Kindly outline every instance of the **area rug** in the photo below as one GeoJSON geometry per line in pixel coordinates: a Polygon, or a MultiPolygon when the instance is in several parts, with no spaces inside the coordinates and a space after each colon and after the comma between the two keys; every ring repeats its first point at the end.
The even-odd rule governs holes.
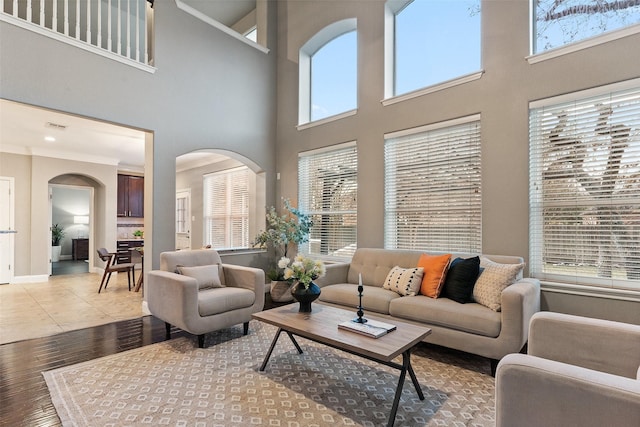
{"type": "MultiPolygon", "coordinates": [[[[253,426],[386,426],[400,371],[299,338],[304,353],[300,356],[285,335],[281,337],[264,372],[258,369],[276,331],[274,327],[252,321],[249,335],[243,337],[241,326],[207,335],[206,349],[198,349],[196,340],[183,337],[43,373],[54,404],[63,426],[253,426]]],[[[395,426],[494,426],[494,380],[489,374],[489,365],[486,359],[437,347],[420,344],[412,356],[412,363],[426,398],[420,401],[409,378],[405,381],[395,426]]]]}

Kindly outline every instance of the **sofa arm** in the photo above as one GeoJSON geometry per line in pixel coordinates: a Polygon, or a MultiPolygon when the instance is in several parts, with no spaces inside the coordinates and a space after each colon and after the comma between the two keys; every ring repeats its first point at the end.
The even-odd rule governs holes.
{"type": "Polygon", "coordinates": [[[533,317],[530,328],[528,353],[535,356],[579,366],[629,378],[636,378],[637,372],[640,365],[640,326],[636,325],[551,312],[540,312],[533,317]]]}
{"type": "Polygon", "coordinates": [[[320,278],[313,281],[320,287],[321,287],[333,284],[344,283],[348,283],[348,272],[350,267],[350,263],[333,263],[331,264],[326,264],[326,275],[320,278]]]}
{"type": "Polygon", "coordinates": [[[183,321],[184,317],[183,313],[187,313],[198,312],[198,285],[196,279],[186,276],[170,272],[158,270],[154,270],[149,272],[145,282],[145,292],[149,309],[152,314],[162,320],[169,323],[182,328],[185,326],[183,321]]]}
{"type": "Polygon", "coordinates": [[[504,357],[498,365],[496,379],[496,427],[510,426],[528,427],[547,426],[599,426],[636,427],[640,418],[640,381],[634,380],[523,354],[512,354],[504,357]]]}
{"type": "Polygon", "coordinates": [[[265,291],[265,274],[263,270],[258,268],[242,266],[233,264],[222,264],[222,268],[226,286],[230,286],[243,288],[251,290],[258,294],[264,295],[265,291]]]}
{"type": "Polygon", "coordinates": [[[528,338],[529,324],[531,319],[534,314],[540,311],[540,284],[537,279],[524,278],[502,290],[501,299],[502,327],[501,329],[500,338],[503,342],[508,343],[511,348],[507,349],[504,354],[518,352],[523,348],[528,338]]]}

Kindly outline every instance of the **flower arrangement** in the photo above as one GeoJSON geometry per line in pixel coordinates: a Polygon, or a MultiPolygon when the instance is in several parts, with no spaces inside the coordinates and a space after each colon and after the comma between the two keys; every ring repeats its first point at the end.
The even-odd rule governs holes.
{"type": "MultiPolygon", "coordinates": [[[[253,247],[267,248],[272,249],[275,253],[274,262],[280,256],[286,257],[288,252],[289,246],[293,244],[297,245],[308,241],[310,230],[313,224],[309,215],[305,214],[291,206],[289,200],[285,198],[284,207],[287,212],[282,215],[278,215],[274,207],[270,207],[267,213],[266,218],[268,228],[257,235],[253,243],[253,247]]],[[[278,268],[277,265],[266,274],[272,280],[285,280],[283,268],[278,268]]]]}
{"type": "Polygon", "coordinates": [[[284,270],[284,280],[298,281],[304,285],[307,290],[311,282],[316,279],[322,277],[326,274],[326,267],[322,261],[315,261],[300,254],[298,254],[291,263],[290,258],[282,257],[278,263],[278,267],[284,270]]]}

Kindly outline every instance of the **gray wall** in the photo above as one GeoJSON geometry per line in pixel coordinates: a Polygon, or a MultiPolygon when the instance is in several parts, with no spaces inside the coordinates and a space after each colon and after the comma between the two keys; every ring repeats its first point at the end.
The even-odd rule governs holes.
{"type": "MultiPolygon", "coordinates": [[[[358,142],[358,247],[384,247],[384,216],[383,134],[390,132],[434,123],[477,113],[481,113],[483,194],[482,243],[484,253],[518,255],[528,259],[528,105],[530,101],[634,78],[640,76],[639,34],[532,65],[526,61],[529,43],[529,1],[484,1],[482,5],[482,62],[485,73],[479,80],[387,106],[381,104],[384,92],[384,35],[383,30],[384,0],[345,0],[337,7],[328,6],[327,2],[278,2],[279,43],[277,83],[278,87],[277,172],[281,173],[277,195],[297,200],[297,152],[353,140],[358,142]],[[298,114],[298,52],[300,47],[319,30],[336,21],[357,17],[359,57],[358,94],[358,110],[357,115],[300,131],[296,129],[298,114]]],[[[584,306],[597,307],[581,297],[553,294],[543,301],[544,308],[579,313],[584,306]]],[[[606,315],[640,321],[640,304],[608,301],[606,315]]],[[[596,316],[603,315],[603,310],[589,310],[596,316]]]]}
{"type": "MultiPolygon", "coordinates": [[[[174,211],[165,207],[175,204],[175,157],[199,149],[215,148],[227,150],[247,159],[260,171],[266,171],[268,200],[273,200],[274,190],[273,168],[275,156],[275,51],[266,54],[233,38],[177,9],[173,0],[155,1],[155,73],[151,74],[59,42],[0,21],[0,97],[8,99],[148,130],[153,137],[153,143],[147,143],[147,162],[144,175],[152,180],[145,189],[148,202],[144,212],[153,212],[145,220],[151,222],[151,231],[145,226],[145,240],[152,248],[152,265],[158,267],[159,252],[174,248],[174,211]]],[[[32,235],[22,234],[16,238],[16,260],[29,253],[33,263],[35,248],[47,235],[47,225],[38,218],[38,223],[22,227],[32,229],[32,235]]],[[[15,274],[46,275],[47,265],[31,264],[15,274]]],[[[30,189],[16,178],[16,191],[30,189]]],[[[3,166],[2,175],[19,177],[23,173],[9,174],[3,166]]],[[[276,12],[270,11],[272,23],[276,12]]],[[[25,213],[17,210],[17,217],[25,213]]]]}

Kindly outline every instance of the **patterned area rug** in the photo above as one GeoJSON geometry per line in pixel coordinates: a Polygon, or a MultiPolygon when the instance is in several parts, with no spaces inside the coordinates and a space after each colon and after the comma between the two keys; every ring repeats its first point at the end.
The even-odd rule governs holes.
{"type": "MultiPolygon", "coordinates": [[[[43,373],[57,411],[64,426],[135,426],[139,425],[202,426],[386,426],[399,374],[398,370],[299,338],[304,353],[299,355],[286,335],[282,335],[264,372],[258,370],[276,331],[274,327],[252,320],[249,336],[242,336],[242,326],[207,335],[206,349],[197,348],[196,339],[180,338],[43,373]]],[[[395,426],[494,426],[494,380],[489,374],[489,364],[486,359],[437,347],[420,344],[412,355],[412,363],[426,400],[420,401],[407,375],[395,426]]]]}

